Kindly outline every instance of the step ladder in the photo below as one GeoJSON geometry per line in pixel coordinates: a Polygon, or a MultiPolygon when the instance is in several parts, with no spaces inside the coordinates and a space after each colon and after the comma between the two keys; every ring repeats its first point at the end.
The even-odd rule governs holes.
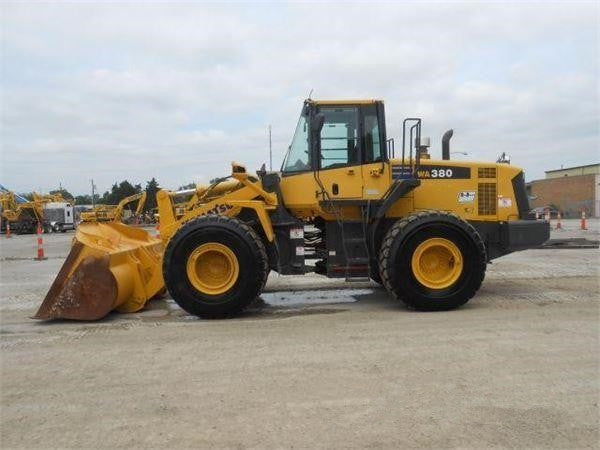
{"type": "Polygon", "coordinates": [[[345,254],[346,260],[345,280],[348,282],[365,282],[370,280],[370,261],[365,228],[361,220],[348,220],[343,223],[342,230],[342,243],[345,254]]]}

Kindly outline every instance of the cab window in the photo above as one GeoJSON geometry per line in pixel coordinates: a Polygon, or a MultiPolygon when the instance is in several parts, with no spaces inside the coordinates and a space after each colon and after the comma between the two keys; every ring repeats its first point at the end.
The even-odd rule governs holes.
{"type": "Polygon", "coordinates": [[[306,115],[302,114],[298,122],[292,142],[289,148],[284,164],[283,172],[294,172],[310,170],[311,167],[309,155],[308,136],[308,127],[306,115]]]}
{"type": "Polygon", "coordinates": [[[366,105],[363,110],[363,146],[365,157],[365,163],[382,161],[383,153],[379,121],[375,105],[366,105]]]}
{"type": "Polygon", "coordinates": [[[323,127],[321,133],[321,145],[320,168],[323,169],[355,164],[360,164],[360,159],[358,134],[358,108],[354,107],[339,107],[331,108],[323,107],[318,111],[324,114],[325,118],[323,127]]]}

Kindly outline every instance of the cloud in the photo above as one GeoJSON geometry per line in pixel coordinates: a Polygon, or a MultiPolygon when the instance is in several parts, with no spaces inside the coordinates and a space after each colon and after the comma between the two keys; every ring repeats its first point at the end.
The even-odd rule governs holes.
{"type": "Polygon", "coordinates": [[[469,159],[493,159],[504,150],[510,154],[514,163],[525,167],[529,179],[543,177],[543,170],[598,161],[598,6],[593,3],[473,4],[416,3],[242,4],[169,3],[171,4],[4,3],[1,8],[2,42],[1,183],[18,191],[54,189],[60,182],[74,193],[87,192],[91,177],[101,189],[108,189],[112,183],[125,178],[142,183],[154,176],[165,186],[173,188],[195,179],[205,180],[228,172],[230,160],[244,161],[252,169],[268,159],[267,125],[272,123],[275,164],[279,164],[290,141],[302,101],[313,88],[315,98],[378,97],[386,100],[388,135],[398,137],[403,117],[419,115],[424,118],[424,133],[432,137],[433,153],[439,152],[441,133],[454,127],[453,149],[469,152],[469,159]]]}

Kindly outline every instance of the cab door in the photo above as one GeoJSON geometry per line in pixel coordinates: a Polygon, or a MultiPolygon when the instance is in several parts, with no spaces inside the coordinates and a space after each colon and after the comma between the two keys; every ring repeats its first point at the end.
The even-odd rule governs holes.
{"type": "Polygon", "coordinates": [[[337,106],[318,106],[318,112],[323,114],[325,118],[320,137],[320,151],[317,176],[326,191],[331,199],[346,199],[361,198],[363,191],[363,173],[361,169],[361,162],[360,115],[358,106],[337,106]]]}
{"type": "Polygon", "coordinates": [[[385,149],[386,142],[385,121],[384,105],[380,101],[372,104],[364,105],[361,111],[362,112],[361,119],[363,163],[361,168],[363,183],[363,198],[376,200],[382,198],[390,186],[391,180],[390,163],[389,165],[385,149]]]}

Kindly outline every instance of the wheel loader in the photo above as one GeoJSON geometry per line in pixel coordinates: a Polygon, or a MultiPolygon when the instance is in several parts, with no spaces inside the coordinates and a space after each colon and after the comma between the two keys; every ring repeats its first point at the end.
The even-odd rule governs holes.
{"type": "Polygon", "coordinates": [[[450,160],[449,143],[452,129],[443,136],[441,158],[431,158],[428,139],[421,135],[421,118],[404,119],[401,143],[387,136],[383,100],[322,101],[309,99],[304,102],[297,125],[280,172],[267,172],[263,167],[252,176],[242,164],[232,163],[231,175],[197,188],[183,210],[175,200],[180,194],[163,189],[156,194],[160,221],[160,240],[142,230],[115,223],[90,223],[79,226],[72,250],[35,317],[39,319],[65,318],[91,320],[100,318],[114,309],[124,312],[140,310],[148,300],[166,290],[185,311],[204,318],[222,318],[237,315],[261,293],[271,270],[283,275],[302,275],[310,272],[351,281],[372,280],[382,285],[394,298],[417,310],[447,310],[463,305],[476,294],[484,279],[487,264],[492,260],[515,251],[537,247],[549,238],[549,224],[531,216],[522,170],[505,162],[472,162],[450,160]]]}

